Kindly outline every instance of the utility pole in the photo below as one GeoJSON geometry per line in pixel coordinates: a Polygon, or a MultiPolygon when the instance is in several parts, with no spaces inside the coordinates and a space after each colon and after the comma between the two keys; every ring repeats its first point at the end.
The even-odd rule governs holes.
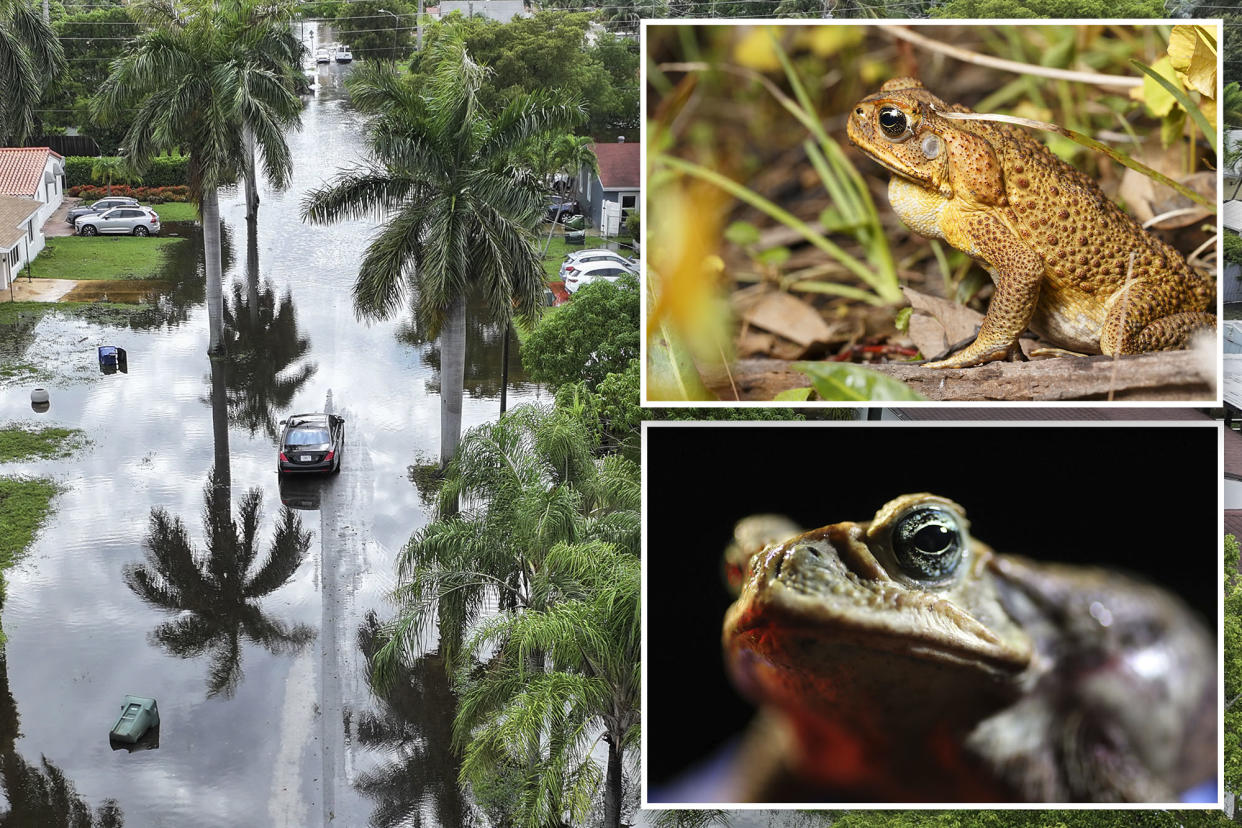
{"type": "Polygon", "coordinates": [[[418,18],[416,24],[416,48],[420,55],[423,47],[423,37],[422,20],[424,12],[424,0],[418,0],[418,18]]]}
{"type": "Polygon", "coordinates": [[[49,0],[43,0],[42,9],[43,15],[43,19],[46,24],[50,24],[50,4],[49,0]]]}

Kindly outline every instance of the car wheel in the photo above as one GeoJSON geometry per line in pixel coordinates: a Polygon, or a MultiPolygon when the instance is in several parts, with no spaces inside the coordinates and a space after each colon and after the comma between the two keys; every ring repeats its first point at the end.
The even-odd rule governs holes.
{"type": "Polygon", "coordinates": [[[145,226],[141,226],[141,225],[134,228],[133,235],[141,237],[149,236],[149,231],[145,226]]]}
{"type": "Polygon", "coordinates": [[[98,232],[97,228],[93,225],[88,224],[82,226],[79,231],[82,236],[95,236],[98,232]]]}

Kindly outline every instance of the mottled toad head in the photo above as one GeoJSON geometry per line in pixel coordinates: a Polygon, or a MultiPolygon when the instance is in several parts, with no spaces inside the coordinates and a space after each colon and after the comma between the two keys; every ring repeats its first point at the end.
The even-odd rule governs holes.
{"type": "Polygon", "coordinates": [[[929,494],[911,494],[890,501],[868,523],[839,523],[801,534],[753,552],[743,569],[739,596],[726,615],[722,642],[736,684],[754,700],[774,703],[798,719],[835,723],[869,739],[913,725],[925,728],[931,719],[949,726],[975,720],[1013,693],[1015,681],[1032,659],[1031,641],[1002,608],[989,564],[994,553],[969,535],[964,510],[951,500],[929,494]]]}
{"type": "Polygon", "coordinates": [[[931,189],[942,190],[949,186],[949,153],[943,137],[944,121],[935,117],[935,111],[946,111],[949,106],[929,92],[916,80],[901,78],[886,82],[879,92],[863,99],[854,108],[847,122],[847,134],[852,142],[876,161],[895,173],[931,189]]]}

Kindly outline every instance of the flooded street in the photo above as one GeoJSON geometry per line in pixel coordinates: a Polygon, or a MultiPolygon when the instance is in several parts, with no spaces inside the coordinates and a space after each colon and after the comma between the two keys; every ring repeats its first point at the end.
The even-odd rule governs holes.
{"type": "MultiPolygon", "coordinates": [[[[470,808],[453,785],[456,769],[448,749],[450,706],[447,680],[434,653],[418,660],[390,698],[376,699],[367,680],[366,659],[378,619],[387,619],[396,557],[408,537],[430,518],[406,468],[439,457],[438,351],[408,319],[367,325],[355,319],[349,290],[373,226],[356,221],[314,228],[298,220],[300,198],[362,152],[362,119],[347,105],[341,81],[347,67],[322,67],[299,132],[288,136],[294,164],[293,185],[283,194],[263,190],[256,235],[248,238],[241,193],[221,195],[225,245],[226,358],[209,360],[198,232],[192,229],[195,257],[182,257],[159,314],[136,326],[50,315],[22,334],[26,361],[56,374],[39,377],[52,396],[48,413],[32,414],[27,381],[0,390],[0,418],[81,428],[93,442],[70,460],[9,464],[5,473],[49,475],[65,488],[28,557],[9,572],[2,619],[7,642],[0,691],[0,762],[12,825],[45,824],[42,816],[89,808],[99,823],[135,826],[308,825],[470,825],[470,808]],[[275,471],[277,422],[289,413],[328,409],[347,418],[341,474],[280,489],[275,471]],[[126,694],[154,697],[161,716],[157,750],[112,750],[107,736],[126,694]],[[128,350],[128,374],[100,376],[94,349],[106,343],[128,350]]],[[[469,332],[463,429],[498,417],[501,330],[472,318],[469,332]]],[[[510,358],[509,406],[548,397],[522,376],[515,346],[510,358]]]]}

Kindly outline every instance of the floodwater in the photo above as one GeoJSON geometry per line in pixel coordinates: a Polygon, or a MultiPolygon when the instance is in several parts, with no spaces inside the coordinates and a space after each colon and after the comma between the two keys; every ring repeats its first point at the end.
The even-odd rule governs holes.
{"type": "MultiPolygon", "coordinates": [[[[0,676],[0,769],[8,801],[6,825],[63,824],[69,813],[87,814],[96,825],[161,826],[466,825],[474,808],[458,790],[448,743],[453,704],[440,662],[433,652],[413,664],[395,694],[379,699],[367,683],[366,652],[374,644],[376,620],[389,617],[395,558],[410,534],[429,521],[428,509],[407,477],[407,466],[439,457],[438,352],[407,318],[368,325],[355,320],[348,292],[373,226],[361,221],[314,228],[297,219],[302,195],[360,156],[362,121],[344,100],[343,66],[323,67],[299,132],[289,135],[295,179],[287,193],[263,191],[256,235],[248,234],[240,194],[223,197],[227,358],[208,359],[202,271],[195,254],[171,266],[157,307],[131,324],[53,315],[11,331],[8,354],[18,349],[51,393],[50,411],[32,413],[27,381],[0,386],[0,418],[81,427],[93,442],[73,459],[7,465],[4,473],[51,475],[65,487],[29,556],[9,573],[2,622],[8,640],[0,676]],[[347,436],[341,474],[280,489],[274,469],[276,423],[287,413],[326,408],[346,416],[347,436]],[[161,716],[157,750],[113,750],[107,737],[126,694],[154,697],[161,716]],[[127,349],[128,373],[99,374],[94,348],[107,343],[127,349]]],[[[498,416],[501,331],[475,318],[469,330],[464,428],[498,416]]],[[[514,343],[508,404],[551,400],[522,376],[514,343]]]]}

